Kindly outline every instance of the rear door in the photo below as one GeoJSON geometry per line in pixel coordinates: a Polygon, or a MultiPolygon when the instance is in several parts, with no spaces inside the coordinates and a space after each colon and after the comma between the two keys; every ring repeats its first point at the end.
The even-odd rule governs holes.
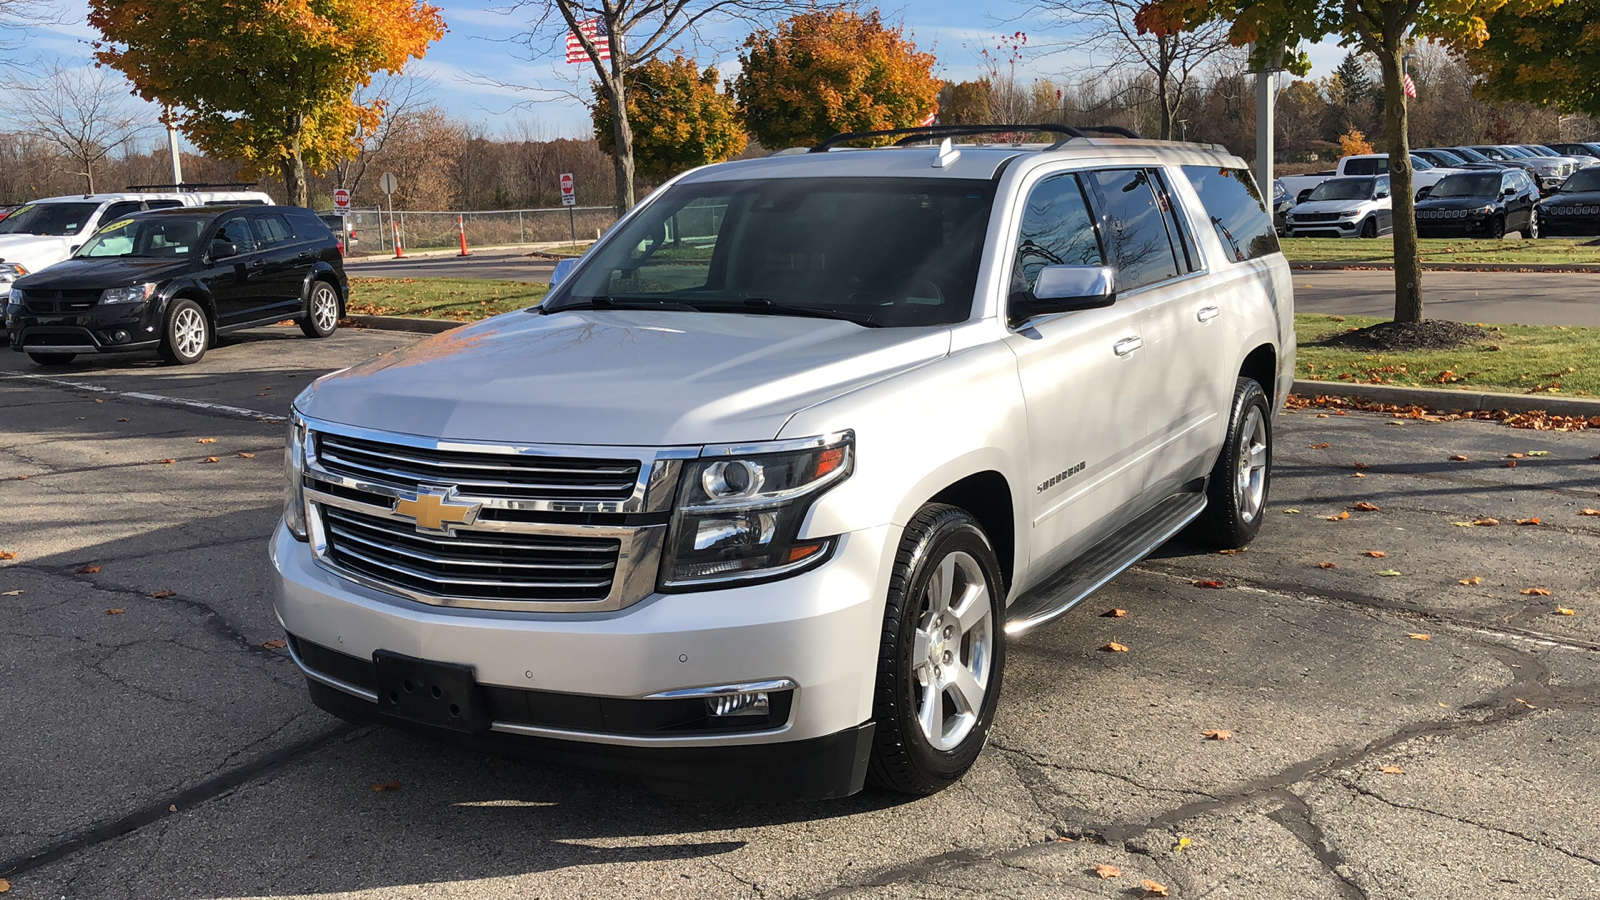
{"type": "Polygon", "coordinates": [[[305,275],[312,264],[311,246],[306,240],[297,237],[285,216],[275,211],[251,214],[259,250],[266,264],[261,267],[262,307],[257,312],[257,318],[277,317],[290,318],[301,315],[302,291],[305,275]]]}

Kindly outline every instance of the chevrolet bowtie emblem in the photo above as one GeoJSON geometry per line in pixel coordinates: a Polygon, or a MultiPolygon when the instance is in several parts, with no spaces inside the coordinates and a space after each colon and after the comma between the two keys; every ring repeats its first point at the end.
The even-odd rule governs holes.
{"type": "Polygon", "coordinates": [[[483,504],[476,502],[454,502],[452,498],[455,492],[454,487],[441,487],[421,485],[414,499],[402,497],[396,500],[395,515],[415,519],[417,531],[452,534],[454,525],[470,525],[474,523],[483,504]]]}

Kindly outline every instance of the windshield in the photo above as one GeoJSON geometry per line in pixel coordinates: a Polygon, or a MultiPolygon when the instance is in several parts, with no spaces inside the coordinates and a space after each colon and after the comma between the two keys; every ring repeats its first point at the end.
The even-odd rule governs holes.
{"type": "Polygon", "coordinates": [[[1428,152],[1429,156],[1437,165],[1448,166],[1455,166],[1462,165],[1468,162],[1465,158],[1458,154],[1452,152],[1440,150],[1432,150],[1428,152]]]}
{"type": "Polygon", "coordinates": [[[162,215],[139,217],[119,220],[102,228],[75,254],[75,258],[86,259],[109,258],[175,258],[186,257],[194,253],[208,220],[200,217],[162,215]]]}
{"type": "Polygon", "coordinates": [[[1509,157],[1516,158],[1534,158],[1538,155],[1519,147],[1511,146],[1501,148],[1509,157]]]}
{"type": "Polygon", "coordinates": [[[1375,179],[1367,178],[1354,178],[1352,179],[1334,179],[1323,182],[1316,187],[1307,198],[1308,202],[1326,200],[1365,200],[1373,197],[1375,179]]]}
{"type": "Polygon", "coordinates": [[[1579,170],[1567,178],[1558,189],[1558,192],[1581,192],[1600,191],[1600,166],[1596,166],[1579,170]]]}
{"type": "Polygon", "coordinates": [[[1414,169],[1418,171],[1425,171],[1434,168],[1433,164],[1423,157],[1412,155],[1414,169]]]}
{"type": "Polygon", "coordinates": [[[969,317],[992,196],[991,182],[944,179],[794,178],[678,185],[651,203],[610,238],[542,306],[547,313],[574,307],[641,306],[690,311],[803,313],[866,320],[872,325],[911,326],[958,323],[969,317]]]}
{"type": "Polygon", "coordinates": [[[1429,198],[1465,197],[1494,198],[1499,194],[1502,176],[1498,171],[1489,173],[1452,175],[1440,180],[1429,194],[1429,198]]]}
{"type": "Polygon", "coordinates": [[[1561,154],[1540,145],[1530,145],[1522,148],[1535,155],[1545,157],[1557,157],[1561,154]]]}
{"type": "Polygon", "coordinates": [[[98,202],[85,203],[42,203],[23,206],[0,221],[0,234],[22,234],[62,236],[76,235],[100,206],[98,202]]]}
{"type": "Polygon", "coordinates": [[[1457,148],[1452,148],[1451,152],[1455,153],[1468,161],[1481,163],[1491,161],[1489,157],[1478,151],[1469,147],[1461,147],[1457,148]]]}

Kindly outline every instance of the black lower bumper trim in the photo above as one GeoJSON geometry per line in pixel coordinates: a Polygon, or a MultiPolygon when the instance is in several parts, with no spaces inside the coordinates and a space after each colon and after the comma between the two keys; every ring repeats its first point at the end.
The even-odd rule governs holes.
{"type": "Polygon", "coordinates": [[[308,679],[311,698],[318,707],[348,721],[395,726],[477,751],[615,773],[639,779],[649,789],[671,795],[701,799],[730,799],[754,801],[786,801],[819,800],[848,796],[863,789],[875,726],[871,721],[822,737],[786,742],[706,747],[657,746],[643,747],[555,739],[502,733],[466,734],[382,714],[375,703],[308,679]]]}

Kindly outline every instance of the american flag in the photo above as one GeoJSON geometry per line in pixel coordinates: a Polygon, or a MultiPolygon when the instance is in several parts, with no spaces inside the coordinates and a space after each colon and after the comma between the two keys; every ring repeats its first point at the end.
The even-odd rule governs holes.
{"type": "Polygon", "coordinates": [[[1409,73],[1403,73],[1403,88],[1405,96],[1415,99],[1417,96],[1417,89],[1415,83],[1409,73]]]}
{"type": "MultiPolygon", "coordinates": [[[[610,60],[609,38],[603,22],[597,17],[579,21],[578,26],[584,36],[588,37],[595,46],[601,60],[610,60]]],[[[569,32],[566,38],[566,62],[570,64],[589,62],[589,57],[576,33],[569,32]]]]}

